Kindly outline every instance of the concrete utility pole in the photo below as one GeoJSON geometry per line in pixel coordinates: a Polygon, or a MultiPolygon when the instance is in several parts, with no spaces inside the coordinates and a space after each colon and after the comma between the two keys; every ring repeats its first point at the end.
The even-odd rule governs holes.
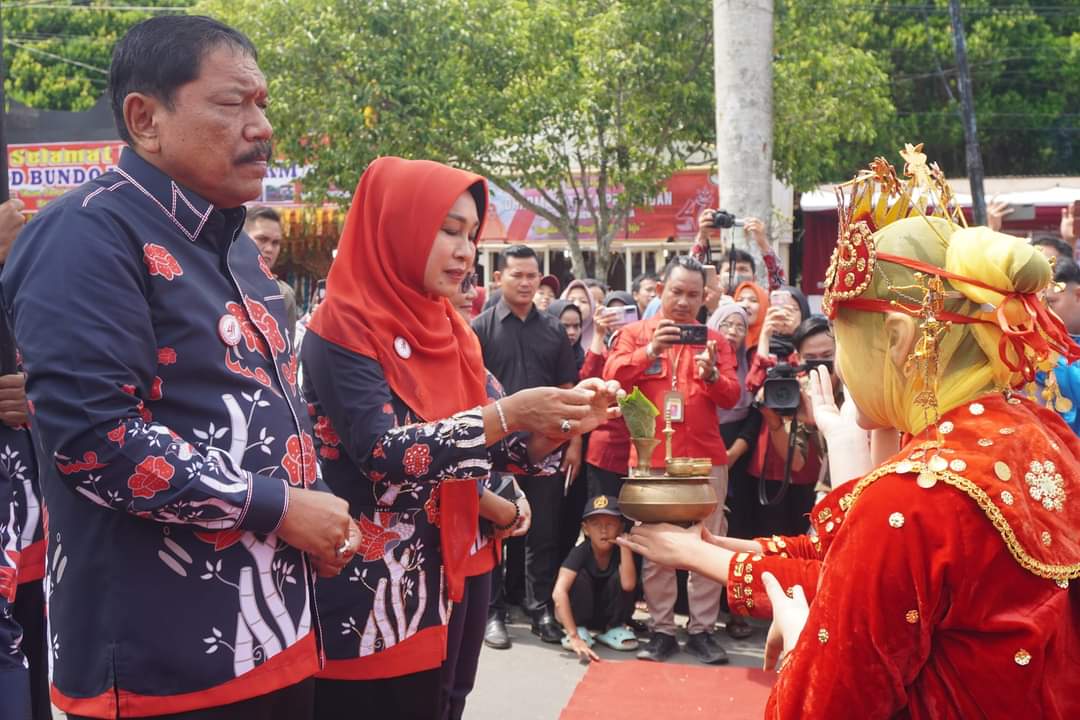
{"type": "MultiPolygon", "coordinates": [[[[721,208],[740,216],[753,215],[771,225],[773,176],[773,101],[772,78],[773,42],[773,0],[713,0],[713,13],[718,177],[721,208]]],[[[736,230],[736,240],[741,244],[743,239],[741,231],[736,230]]],[[[757,247],[749,247],[750,251],[757,255],[757,247]]]]}
{"type": "Polygon", "coordinates": [[[971,192],[973,217],[975,224],[984,225],[987,221],[984,187],[984,175],[977,133],[973,92],[967,56],[965,34],[959,0],[950,0],[949,6],[957,68],[958,83],[961,102],[961,112],[965,138],[966,162],[971,192]]]}

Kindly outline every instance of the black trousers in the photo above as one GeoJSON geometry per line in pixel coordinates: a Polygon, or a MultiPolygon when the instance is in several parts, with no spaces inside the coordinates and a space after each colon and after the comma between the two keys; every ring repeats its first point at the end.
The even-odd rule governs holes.
{"type": "Polygon", "coordinates": [[[493,573],[490,612],[505,616],[509,604],[513,602],[516,574],[519,567],[524,569],[524,592],[523,606],[527,613],[534,617],[551,606],[551,594],[561,560],[559,556],[559,533],[563,493],[563,484],[559,478],[517,476],[518,483],[526,495],[532,510],[532,524],[525,538],[512,538],[503,545],[504,561],[502,567],[497,567],[493,573]]]}
{"type": "MultiPolygon", "coordinates": [[[[810,527],[808,515],[814,504],[816,487],[812,484],[791,484],[781,503],[771,506],[762,506],[758,499],[758,478],[747,476],[734,483],[734,505],[739,514],[738,531],[741,535],[730,534],[734,537],[767,537],[774,534],[791,536],[804,534],[810,527]]],[[[781,481],[766,481],[768,496],[773,498],[781,487],[781,481]]]]}
{"type": "Polygon", "coordinates": [[[556,575],[562,559],[559,555],[559,531],[561,506],[563,495],[563,484],[559,478],[545,477],[519,477],[518,481],[530,504],[532,511],[532,524],[525,538],[525,596],[524,609],[534,618],[545,609],[551,607],[551,596],[556,575]]]}
{"type": "Polygon", "coordinates": [[[569,591],[569,600],[575,623],[580,627],[603,631],[626,624],[633,615],[633,593],[623,591],[618,573],[614,573],[601,583],[595,583],[592,577],[579,571],[569,591]]]}
{"type": "MultiPolygon", "coordinates": [[[[214,708],[157,716],[161,720],[310,720],[313,716],[313,706],[315,682],[312,678],[290,687],[240,702],[214,708]]],[[[83,716],[68,715],[68,720],[91,720],[83,716]]]]}
{"type": "Polygon", "coordinates": [[[366,681],[316,680],[315,691],[315,720],[368,720],[372,718],[381,718],[397,720],[437,720],[440,716],[441,693],[440,695],[441,669],[435,669],[392,678],[366,681]]]}
{"type": "Polygon", "coordinates": [[[561,499],[560,519],[558,545],[558,556],[560,564],[577,543],[581,533],[581,523],[585,505],[589,498],[589,474],[592,470],[591,466],[585,464],[565,495],[561,499]]]}
{"type": "Polygon", "coordinates": [[[492,574],[488,573],[467,578],[462,602],[454,604],[448,628],[447,655],[442,667],[442,720],[460,720],[463,715],[467,697],[474,686],[488,612],[492,574]]]}
{"type": "Polygon", "coordinates": [[[12,611],[13,617],[24,633],[21,648],[29,664],[32,716],[34,720],[51,720],[52,716],[48,672],[48,649],[43,580],[24,583],[18,586],[16,598],[12,611]]]}

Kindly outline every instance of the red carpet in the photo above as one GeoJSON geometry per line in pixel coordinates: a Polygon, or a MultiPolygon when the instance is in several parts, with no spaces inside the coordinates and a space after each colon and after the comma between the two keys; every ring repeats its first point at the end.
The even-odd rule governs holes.
{"type": "Polygon", "coordinates": [[[701,667],[631,661],[617,662],[592,663],[560,716],[561,720],[658,720],[664,718],[723,718],[727,720],[760,720],[776,675],[759,670],[739,667],[701,667]]]}

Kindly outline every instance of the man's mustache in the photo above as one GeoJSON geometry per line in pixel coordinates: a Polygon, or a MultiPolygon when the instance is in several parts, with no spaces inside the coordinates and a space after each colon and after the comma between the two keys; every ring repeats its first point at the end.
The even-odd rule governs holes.
{"type": "Polygon", "coordinates": [[[269,141],[258,141],[252,150],[239,157],[234,163],[239,165],[257,162],[269,162],[272,155],[272,143],[269,141]]]}

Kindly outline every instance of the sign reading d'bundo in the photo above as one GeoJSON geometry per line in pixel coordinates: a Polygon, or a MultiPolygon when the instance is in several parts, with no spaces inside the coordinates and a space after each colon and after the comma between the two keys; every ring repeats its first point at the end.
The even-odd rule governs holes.
{"type": "MultiPolygon", "coordinates": [[[[9,177],[10,195],[23,201],[26,212],[37,212],[52,200],[117,167],[124,144],[120,141],[88,141],[77,142],[29,144],[13,144],[8,146],[9,177]]],[[[284,204],[300,202],[300,181],[308,169],[283,161],[274,163],[269,169],[263,183],[263,192],[257,202],[269,204],[284,204]]]]}
{"type": "Polygon", "coordinates": [[[120,141],[105,142],[76,142],[33,144],[13,144],[8,146],[9,182],[11,196],[19,198],[24,204],[26,211],[33,212],[39,210],[50,201],[116,167],[124,144],[120,141]]]}

